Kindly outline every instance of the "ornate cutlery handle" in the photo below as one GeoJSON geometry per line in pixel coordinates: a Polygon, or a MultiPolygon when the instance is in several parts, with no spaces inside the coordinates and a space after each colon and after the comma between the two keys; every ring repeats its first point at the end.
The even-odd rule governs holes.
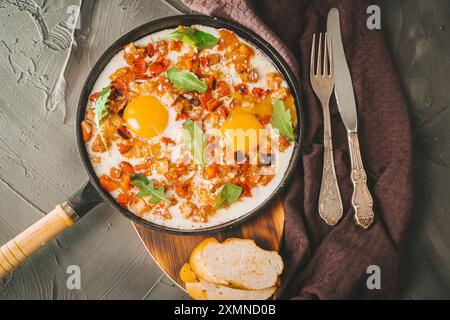
{"type": "Polygon", "coordinates": [[[354,187],[352,202],[355,212],[355,220],[358,225],[365,229],[369,228],[374,219],[373,204],[373,200],[367,185],[367,176],[363,166],[357,132],[348,133],[348,137],[352,171],[351,172],[351,177],[354,187]]]}
{"type": "Polygon", "coordinates": [[[321,186],[319,197],[319,213],[322,219],[329,225],[333,225],[337,224],[343,214],[343,207],[334,165],[332,139],[330,117],[328,104],[323,106],[324,126],[324,149],[323,170],[321,186]]]}

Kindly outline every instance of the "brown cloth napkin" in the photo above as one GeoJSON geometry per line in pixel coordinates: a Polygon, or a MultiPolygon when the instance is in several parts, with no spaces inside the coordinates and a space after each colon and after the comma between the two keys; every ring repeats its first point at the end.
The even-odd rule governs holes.
{"type": "Polygon", "coordinates": [[[366,26],[368,2],[351,0],[265,0],[261,1],[241,0],[221,0],[217,1],[183,0],[191,9],[205,14],[233,19],[256,32],[276,47],[297,74],[301,82],[305,125],[302,158],[284,196],[286,222],[283,249],[285,269],[277,298],[314,299],[383,299],[396,297],[397,279],[402,242],[412,206],[412,166],[411,162],[412,146],[410,124],[404,99],[381,31],[369,30],[366,26]],[[359,132],[362,155],[368,176],[368,183],[374,199],[375,222],[369,230],[363,230],[354,225],[351,205],[352,185],[350,178],[350,164],[346,133],[333,96],[331,110],[335,162],[344,208],[344,217],[338,225],[329,228],[320,218],[317,209],[322,170],[323,144],[322,109],[310,86],[308,77],[311,41],[313,32],[326,31],[326,16],[331,7],[337,7],[340,12],[344,46],[352,77],[358,110],[359,132]],[[379,266],[381,273],[381,289],[369,290],[366,283],[369,276],[366,269],[372,265],[379,266]]]}

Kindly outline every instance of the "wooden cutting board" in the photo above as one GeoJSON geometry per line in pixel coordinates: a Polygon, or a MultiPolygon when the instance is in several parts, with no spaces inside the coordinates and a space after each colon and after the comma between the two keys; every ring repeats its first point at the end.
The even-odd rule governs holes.
{"type": "Polygon", "coordinates": [[[197,245],[204,239],[210,237],[215,237],[217,240],[222,241],[230,237],[253,239],[262,249],[279,251],[279,246],[284,228],[284,211],[282,203],[277,199],[265,209],[260,212],[250,220],[234,228],[214,234],[193,236],[189,235],[174,235],[156,231],[141,225],[135,224],[135,228],[147,249],[154,259],[165,273],[177,284],[183,289],[183,285],[179,277],[179,272],[183,264],[189,261],[190,254],[197,245]]]}

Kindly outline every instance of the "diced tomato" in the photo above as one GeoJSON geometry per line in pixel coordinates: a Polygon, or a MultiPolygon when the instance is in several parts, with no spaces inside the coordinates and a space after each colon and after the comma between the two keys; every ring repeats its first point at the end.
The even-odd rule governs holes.
{"type": "Polygon", "coordinates": [[[225,81],[218,81],[216,87],[217,98],[220,98],[226,96],[230,93],[230,89],[228,85],[225,81]]]}
{"type": "Polygon", "coordinates": [[[279,150],[282,152],[286,150],[290,145],[290,141],[285,137],[280,135],[279,140],[279,150]]]}
{"type": "Polygon", "coordinates": [[[106,175],[103,175],[99,177],[99,180],[100,184],[106,191],[111,192],[119,188],[119,182],[113,179],[106,175]]]}
{"type": "Polygon", "coordinates": [[[123,174],[120,181],[120,188],[123,190],[121,191],[128,192],[131,188],[131,176],[128,174],[123,174]]]}
{"type": "Polygon", "coordinates": [[[90,141],[90,140],[92,137],[92,127],[90,123],[86,121],[82,121],[81,125],[83,141],[86,142],[90,141]]]}
{"type": "Polygon", "coordinates": [[[244,96],[248,94],[248,87],[244,84],[239,84],[234,86],[234,91],[239,93],[244,96]]]}
{"type": "Polygon", "coordinates": [[[204,178],[208,180],[211,180],[217,177],[219,174],[220,173],[219,166],[218,164],[212,164],[206,168],[203,174],[204,178]]]}
{"type": "Polygon", "coordinates": [[[135,173],[135,170],[131,164],[125,161],[123,161],[120,163],[120,167],[124,173],[130,175],[135,173]]]}
{"type": "Polygon", "coordinates": [[[99,94],[97,91],[96,93],[95,93],[91,95],[90,95],[89,99],[91,102],[95,102],[95,101],[97,98],[99,94]]]}
{"type": "Polygon", "coordinates": [[[265,90],[261,88],[257,87],[256,87],[252,89],[252,93],[255,97],[260,98],[264,97],[265,95],[265,90]]]}
{"type": "Polygon", "coordinates": [[[119,179],[120,178],[122,173],[121,170],[115,167],[111,167],[110,170],[110,176],[115,179],[119,179]]]}
{"type": "Polygon", "coordinates": [[[206,68],[204,67],[208,66],[208,61],[207,57],[201,57],[200,60],[200,65],[202,68],[206,68]]]}
{"type": "Polygon", "coordinates": [[[132,146],[128,144],[118,143],[119,151],[121,154],[125,154],[130,150],[132,146]]]}
{"type": "Polygon", "coordinates": [[[162,137],[161,140],[164,144],[169,145],[175,145],[175,141],[170,138],[166,137],[162,137]]]}
{"type": "Polygon", "coordinates": [[[207,102],[206,107],[208,111],[212,112],[216,109],[219,104],[219,101],[216,99],[211,99],[211,100],[207,102]]]}
{"type": "Polygon", "coordinates": [[[223,104],[217,108],[217,112],[221,118],[222,117],[223,119],[227,118],[228,114],[228,110],[223,106],[223,104]]]}
{"type": "Polygon", "coordinates": [[[150,43],[146,46],[145,50],[146,54],[150,57],[151,57],[155,54],[155,50],[152,43],[150,43]]]}
{"type": "Polygon", "coordinates": [[[138,59],[133,62],[133,72],[137,75],[143,75],[146,73],[147,69],[147,65],[144,59],[138,59]]]}
{"type": "Polygon", "coordinates": [[[208,87],[209,90],[215,90],[216,88],[217,83],[216,78],[216,77],[212,75],[208,75],[207,79],[208,87]]]}
{"type": "Polygon", "coordinates": [[[161,62],[153,62],[148,68],[150,72],[154,75],[158,75],[165,71],[165,67],[163,63],[161,62]]]}
{"type": "Polygon", "coordinates": [[[159,58],[163,58],[167,55],[169,50],[168,49],[168,44],[165,40],[161,40],[156,43],[156,53],[158,54],[159,58]]]}
{"type": "Polygon", "coordinates": [[[252,195],[252,191],[249,185],[245,183],[241,183],[242,192],[241,196],[244,197],[251,197],[252,195]]]}
{"type": "Polygon", "coordinates": [[[272,115],[266,115],[262,117],[259,120],[260,123],[264,125],[268,124],[270,122],[271,116],[272,115]]]}
{"type": "Polygon", "coordinates": [[[199,99],[201,103],[202,106],[206,108],[207,104],[212,98],[210,90],[205,92],[199,95],[199,99]]]}
{"type": "Polygon", "coordinates": [[[117,199],[117,201],[122,207],[126,208],[129,203],[131,202],[132,196],[130,194],[126,193],[120,193],[117,199]]]}
{"type": "Polygon", "coordinates": [[[186,198],[188,195],[188,185],[184,184],[177,184],[175,187],[175,192],[178,196],[182,198],[186,198]]]}
{"type": "Polygon", "coordinates": [[[123,96],[128,90],[128,85],[126,84],[124,79],[120,78],[117,78],[112,84],[112,86],[116,91],[119,96],[123,96]]]}
{"type": "Polygon", "coordinates": [[[183,45],[183,42],[181,41],[172,41],[170,46],[171,50],[179,52],[181,49],[183,45]]]}
{"type": "Polygon", "coordinates": [[[185,120],[189,119],[189,116],[187,114],[179,113],[178,115],[177,113],[176,120],[177,121],[181,120],[185,120]]]}
{"type": "Polygon", "coordinates": [[[145,162],[138,164],[134,166],[135,171],[144,171],[150,169],[152,164],[150,161],[145,161],[145,162]]]}

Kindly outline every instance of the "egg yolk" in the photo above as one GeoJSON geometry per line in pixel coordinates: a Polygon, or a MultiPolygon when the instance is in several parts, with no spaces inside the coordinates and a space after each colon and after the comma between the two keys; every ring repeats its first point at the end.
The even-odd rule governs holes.
{"type": "Polygon", "coordinates": [[[162,133],[167,126],[169,117],[167,109],[162,105],[156,97],[147,95],[140,95],[131,101],[125,108],[123,116],[128,128],[134,132],[138,136],[144,138],[152,138],[162,133]]]}
{"type": "Polygon", "coordinates": [[[241,112],[238,110],[234,110],[225,121],[221,128],[221,130],[225,137],[227,142],[228,143],[233,146],[234,150],[247,153],[252,150],[255,150],[258,145],[260,136],[260,130],[264,129],[264,127],[252,113],[246,112],[241,112]]]}

